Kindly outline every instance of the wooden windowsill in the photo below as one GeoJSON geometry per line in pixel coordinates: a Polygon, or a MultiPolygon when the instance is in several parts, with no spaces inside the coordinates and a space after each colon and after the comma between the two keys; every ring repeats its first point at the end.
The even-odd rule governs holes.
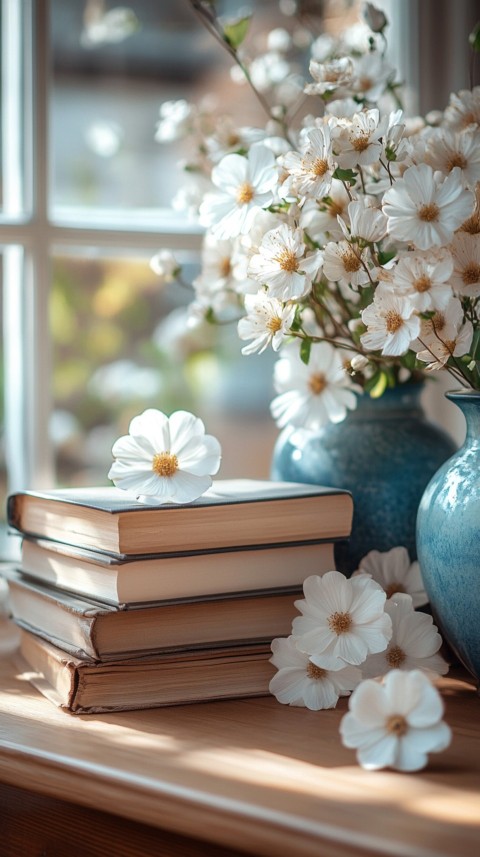
{"type": "Polygon", "coordinates": [[[0,662],[0,782],[120,816],[158,828],[257,855],[293,854],[297,857],[360,857],[367,854],[396,857],[470,857],[480,850],[480,702],[472,684],[462,676],[439,681],[446,705],[446,718],[454,733],[453,743],[443,754],[432,755],[427,769],[411,776],[390,771],[368,773],[356,766],[354,753],[342,747],[337,728],[348,703],[342,699],[336,710],[317,712],[281,706],[272,698],[209,703],[111,715],[73,716],[58,710],[17,674],[12,662],[0,662]]]}

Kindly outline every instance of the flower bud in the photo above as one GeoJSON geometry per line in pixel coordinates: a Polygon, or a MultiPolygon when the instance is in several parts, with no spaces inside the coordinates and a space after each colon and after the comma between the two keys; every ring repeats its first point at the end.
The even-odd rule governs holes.
{"type": "Polygon", "coordinates": [[[363,370],[367,366],[369,362],[367,358],[363,355],[357,354],[352,358],[350,363],[351,367],[355,372],[359,372],[363,370]]]}

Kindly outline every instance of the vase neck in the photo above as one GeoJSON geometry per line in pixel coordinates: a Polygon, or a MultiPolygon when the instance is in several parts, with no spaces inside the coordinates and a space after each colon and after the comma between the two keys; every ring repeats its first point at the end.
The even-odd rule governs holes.
{"type": "Polygon", "coordinates": [[[466,422],[466,438],[465,442],[469,447],[476,446],[480,447],[480,392],[467,391],[465,392],[455,392],[447,393],[446,397],[457,405],[464,415],[466,422]]]}
{"type": "Polygon", "coordinates": [[[398,412],[403,416],[413,411],[422,411],[420,397],[424,388],[423,384],[405,385],[386,390],[380,398],[372,398],[365,394],[357,396],[357,409],[349,415],[349,419],[356,414],[361,418],[368,416],[374,415],[379,418],[383,416],[393,416],[398,412]]]}

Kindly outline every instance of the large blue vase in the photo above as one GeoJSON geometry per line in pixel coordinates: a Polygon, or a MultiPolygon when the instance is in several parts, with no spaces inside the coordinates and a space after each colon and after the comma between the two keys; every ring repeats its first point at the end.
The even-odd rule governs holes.
{"type": "Polygon", "coordinates": [[[366,395],[359,396],[357,409],[348,413],[344,421],[335,425],[330,423],[316,433],[288,427],[280,435],[275,446],[271,474],[273,479],[321,484],[351,490],[354,501],[353,531],[348,545],[338,545],[336,553],[337,568],[348,575],[357,568],[361,559],[372,549],[386,551],[395,546],[406,546],[412,559],[416,557],[415,540],[415,525],[418,506],[425,487],[438,468],[455,450],[453,442],[445,432],[425,419],[420,401],[423,384],[408,384],[387,390],[381,398],[373,399],[366,395]]]}
{"type": "Polygon", "coordinates": [[[448,398],[460,407],[466,419],[467,431],[464,445],[436,473],[426,489],[420,504],[417,522],[417,534],[418,554],[424,582],[435,617],[444,636],[463,664],[480,683],[480,393],[470,392],[447,393],[448,398]]]}

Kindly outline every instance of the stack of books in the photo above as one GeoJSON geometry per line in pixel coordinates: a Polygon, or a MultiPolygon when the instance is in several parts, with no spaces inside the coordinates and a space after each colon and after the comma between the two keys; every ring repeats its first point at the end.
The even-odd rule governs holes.
{"type": "Polygon", "coordinates": [[[83,714],[227,698],[266,695],[272,674],[270,640],[290,633],[295,603],[305,578],[334,568],[334,544],[350,535],[353,506],[349,492],[309,485],[242,480],[218,481],[205,495],[187,506],[147,506],[134,501],[117,488],[88,488],[12,494],[8,502],[8,523],[23,536],[21,567],[7,571],[13,619],[22,630],[21,657],[30,679],[44,694],[70,712],[83,714]]]}

